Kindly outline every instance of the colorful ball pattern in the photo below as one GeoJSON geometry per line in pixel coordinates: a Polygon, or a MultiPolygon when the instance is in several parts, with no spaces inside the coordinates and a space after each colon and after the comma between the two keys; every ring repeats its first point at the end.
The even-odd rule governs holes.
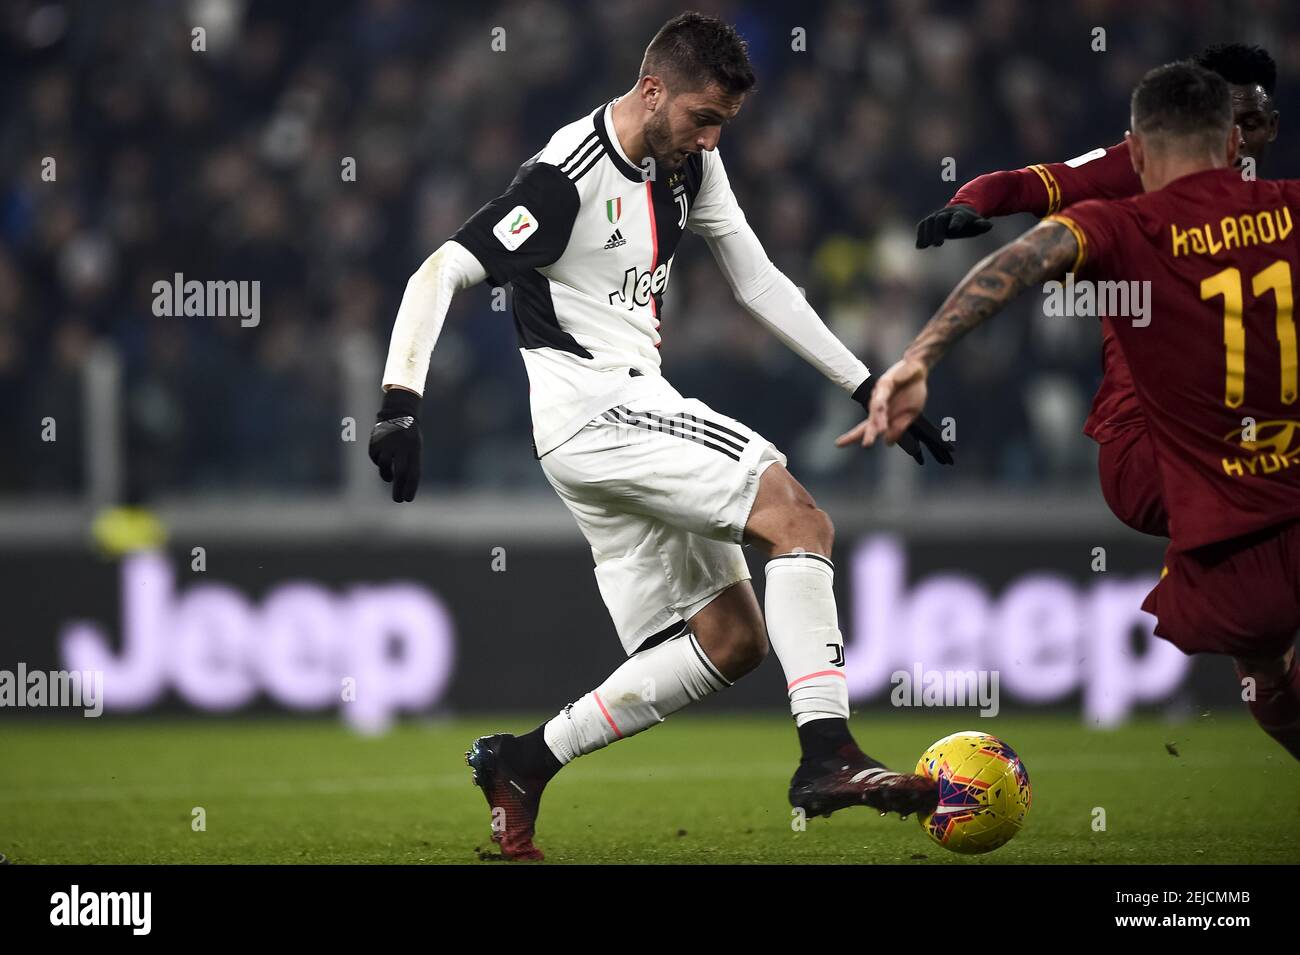
{"type": "Polygon", "coordinates": [[[1004,845],[1022,828],[1031,803],[1031,789],[1027,770],[1015,751],[1000,739],[984,733],[965,731],[946,736],[928,748],[918,761],[916,772],[937,780],[940,786],[940,800],[934,812],[919,817],[920,823],[929,836],[947,849],[964,854],[986,853],[1004,845]]]}

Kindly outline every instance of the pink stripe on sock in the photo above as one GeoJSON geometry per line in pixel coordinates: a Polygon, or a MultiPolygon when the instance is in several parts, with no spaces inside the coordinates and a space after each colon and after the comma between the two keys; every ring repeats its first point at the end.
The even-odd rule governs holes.
{"type": "Polygon", "coordinates": [[[796,679],[788,684],[787,690],[793,689],[797,685],[801,683],[818,677],[827,676],[835,676],[846,680],[845,673],[841,670],[824,670],[808,674],[796,679]]]}
{"type": "Polygon", "coordinates": [[[601,711],[617,738],[623,738],[623,735],[613,720],[610,714],[599,696],[598,692],[593,691],[593,696],[597,703],[601,711]]]}

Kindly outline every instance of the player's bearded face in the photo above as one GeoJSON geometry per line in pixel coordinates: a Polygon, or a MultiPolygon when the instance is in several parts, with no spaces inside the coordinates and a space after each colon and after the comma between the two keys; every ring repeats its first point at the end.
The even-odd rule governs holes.
{"type": "Polygon", "coordinates": [[[648,155],[653,158],[657,167],[672,171],[680,167],[689,155],[715,147],[720,137],[722,123],[738,114],[744,96],[726,96],[713,85],[701,92],[669,93],[665,87],[665,99],[646,121],[643,132],[648,155]]]}
{"type": "Polygon", "coordinates": [[[671,171],[677,169],[685,159],[684,151],[690,148],[689,144],[678,143],[674,136],[669,116],[672,111],[673,101],[669,99],[649,117],[644,128],[644,136],[648,152],[658,167],[671,171]]]}

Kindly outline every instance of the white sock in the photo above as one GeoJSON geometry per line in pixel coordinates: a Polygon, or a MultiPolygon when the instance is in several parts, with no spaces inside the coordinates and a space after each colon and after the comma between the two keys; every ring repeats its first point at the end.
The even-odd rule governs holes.
{"type": "Polygon", "coordinates": [[[693,634],[688,632],[629,658],[596,689],[568,706],[546,724],[543,737],[551,751],[562,764],[661,722],[670,714],[687,705],[730,685],[707,658],[693,634]]]}
{"type": "Polygon", "coordinates": [[[797,727],[817,719],[834,718],[847,719],[849,715],[848,696],[843,661],[843,639],[839,629],[835,600],[832,587],[834,568],[830,559],[810,553],[793,553],[772,558],[766,565],[765,617],[770,643],[784,671],[792,711],[797,727]]]}

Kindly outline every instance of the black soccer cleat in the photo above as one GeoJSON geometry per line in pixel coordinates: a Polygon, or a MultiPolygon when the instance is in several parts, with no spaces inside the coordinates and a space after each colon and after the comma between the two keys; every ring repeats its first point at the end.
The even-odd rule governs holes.
{"type": "Polygon", "coordinates": [[[846,807],[864,805],[877,809],[882,815],[895,811],[904,818],[913,813],[927,813],[933,811],[939,800],[938,782],[925,776],[890,771],[883,764],[863,754],[854,747],[854,752],[846,752],[823,760],[802,762],[792,778],[789,793],[791,807],[803,809],[809,816],[827,816],[846,807]]]}
{"type": "Polygon", "coordinates": [[[532,842],[540,806],[540,797],[547,781],[525,777],[514,770],[502,757],[501,750],[503,741],[514,738],[507,734],[477,738],[466,753],[466,761],[472,770],[474,784],[483,791],[492,813],[492,840],[498,844],[503,858],[509,860],[542,860],[544,854],[532,842]]]}

